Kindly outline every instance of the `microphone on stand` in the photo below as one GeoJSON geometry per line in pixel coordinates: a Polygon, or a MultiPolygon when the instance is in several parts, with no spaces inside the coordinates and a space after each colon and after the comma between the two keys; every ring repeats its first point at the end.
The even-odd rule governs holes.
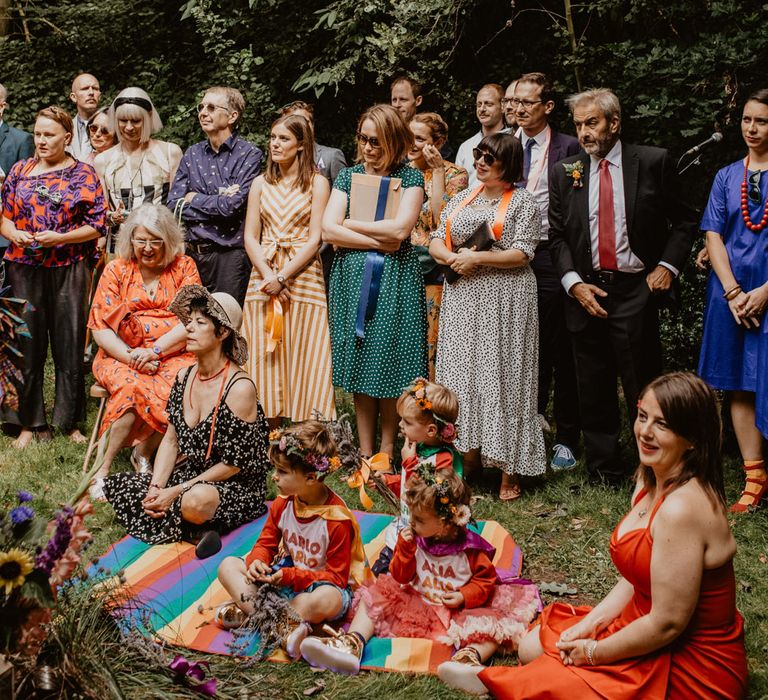
{"type": "Polygon", "coordinates": [[[723,138],[722,133],[718,132],[714,132],[709,138],[697,145],[691,148],[682,155],[687,156],[692,155],[698,153],[703,149],[713,144],[719,143],[723,138]]]}

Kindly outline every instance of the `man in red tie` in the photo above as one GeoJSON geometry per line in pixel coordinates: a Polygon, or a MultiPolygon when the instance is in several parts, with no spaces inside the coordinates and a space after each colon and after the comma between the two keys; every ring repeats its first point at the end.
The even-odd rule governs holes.
{"type": "Polygon", "coordinates": [[[619,446],[620,418],[616,378],[620,378],[632,423],[640,389],[661,370],[658,324],[658,304],[675,293],[673,283],[687,260],[697,229],[696,213],[682,195],[674,165],[666,149],[626,144],[620,140],[621,110],[618,98],[608,89],[600,88],[573,95],[568,101],[582,152],[557,164],[549,182],[549,234],[551,253],[567,296],[565,321],[573,341],[587,467],[592,480],[620,483],[627,474],[627,465],[622,464],[619,446]]]}

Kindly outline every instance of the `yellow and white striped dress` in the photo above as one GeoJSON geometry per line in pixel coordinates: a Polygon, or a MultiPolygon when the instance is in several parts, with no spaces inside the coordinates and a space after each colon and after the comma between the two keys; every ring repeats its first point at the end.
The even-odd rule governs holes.
{"type": "MultiPolygon", "coordinates": [[[[290,301],[283,313],[282,335],[272,349],[267,326],[273,299],[259,290],[264,279],[254,266],[244,304],[243,333],[249,345],[249,360],[244,368],[256,385],[265,415],[269,418],[281,416],[296,421],[309,420],[316,411],[328,420],[336,417],[332,373],[326,296],[320,259],[317,254],[307,267],[289,283],[290,301]]],[[[260,203],[261,244],[265,257],[274,271],[280,271],[308,240],[311,211],[311,189],[304,193],[298,188],[279,183],[272,185],[263,180],[260,203]]]]}

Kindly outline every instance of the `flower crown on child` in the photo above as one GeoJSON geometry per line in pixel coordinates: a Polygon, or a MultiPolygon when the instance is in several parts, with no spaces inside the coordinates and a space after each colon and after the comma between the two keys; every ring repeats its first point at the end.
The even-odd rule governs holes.
{"type": "Polygon", "coordinates": [[[469,506],[455,501],[448,481],[440,470],[435,470],[433,464],[427,461],[419,463],[415,475],[426,485],[435,489],[435,512],[442,519],[452,523],[459,527],[464,527],[473,520],[469,506]]]}
{"type": "Polygon", "coordinates": [[[302,463],[315,471],[323,477],[341,467],[341,461],[338,456],[328,457],[309,450],[304,447],[298,437],[292,433],[276,428],[269,433],[269,439],[270,445],[275,446],[280,452],[297,457],[302,463]]]}
{"type": "Polygon", "coordinates": [[[430,400],[427,395],[427,380],[420,377],[414,380],[413,384],[408,387],[406,391],[415,401],[417,405],[422,411],[431,413],[439,429],[438,433],[440,438],[445,442],[449,443],[454,441],[457,436],[456,428],[454,423],[442,417],[436,413],[430,400]]]}

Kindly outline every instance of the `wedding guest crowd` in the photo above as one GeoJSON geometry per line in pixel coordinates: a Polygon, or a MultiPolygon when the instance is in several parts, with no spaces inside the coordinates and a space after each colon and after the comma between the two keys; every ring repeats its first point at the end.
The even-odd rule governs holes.
{"type": "MultiPolygon", "coordinates": [[[[113,297],[140,326],[137,299],[148,295],[175,259],[187,261],[184,274],[160,294],[164,310],[184,283],[201,281],[210,292],[230,293],[244,312],[244,332],[253,348],[248,368],[270,422],[336,415],[334,385],[353,393],[363,454],[393,453],[398,423],[395,400],[416,376],[436,377],[460,395],[458,446],[467,453],[467,472],[484,463],[502,468],[501,497],[519,495],[519,476],[575,467],[583,443],[588,474],[593,480],[621,484],[629,470],[620,453],[617,378],[632,421],[640,389],[661,371],[658,308],[675,302],[677,282],[698,228],[667,151],[621,140],[621,104],[607,88],[585,91],[568,99],[576,139],[549,126],[557,101],[548,76],[527,72],[507,84],[485,83],[475,95],[480,131],[460,146],[455,164],[440,154],[448,142],[449,126],[439,112],[419,112],[426,98],[421,84],[411,76],[398,75],[390,85],[391,104],[369,107],[358,121],[356,165],[347,169],[342,151],[316,143],[313,105],[298,100],[286,105],[272,128],[264,175],[261,150],[239,134],[246,103],[240,91],[224,85],[206,88],[196,112],[205,139],[187,149],[154,137],[163,124],[149,94],[138,86],[121,89],[108,107],[100,107],[101,84],[90,72],[75,76],[69,95],[76,117],[52,106],[38,115],[32,158],[25,133],[0,122],[4,238],[10,245],[4,256],[13,292],[34,302],[19,415],[4,417],[16,427],[19,448],[56,425],[79,441],[83,407],[84,372],[74,357],[86,324],[80,310],[90,266],[99,255],[93,242],[111,226],[114,235],[144,203],[169,207],[184,247],[145,222],[121,243],[118,266],[137,266],[136,291],[115,288],[114,266],[91,302],[94,337],[102,352],[137,375],[165,357],[169,348],[139,361],[163,334],[144,331],[151,345],[105,347],[130,325],[104,306],[113,297]],[[59,380],[50,425],[41,404],[42,368],[49,337],[59,380]],[[387,212],[363,211],[364,189],[384,180],[396,183],[387,212]],[[551,421],[554,433],[551,457],[544,456],[542,430],[551,421]],[[60,295],[34,275],[53,276],[69,293],[60,295]],[[482,250],[474,245],[478,233],[487,236],[482,250]]],[[[768,421],[763,418],[759,342],[766,299],[759,264],[759,237],[732,237],[731,229],[762,229],[765,91],[757,91],[744,107],[743,133],[749,157],[718,174],[703,224],[712,265],[699,372],[714,386],[727,391],[748,481],[736,511],[758,506],[768,486],[761,448],[768,421]]],[[[154,443],[129,428],[111,448],[103,473],[123,443],[136,445],[135,463],[149,463],[163,428],[164,391],[150,391],[158,400],[154,443]]],[[[125,405],[123,381],[111,388],[110,406],[125,405]]],[[[185,356],[181,326],[173,339],[171,355],[185,356]]],[[[7,91],[0,86],[0,116],[6,108],[7,91]]]]}

